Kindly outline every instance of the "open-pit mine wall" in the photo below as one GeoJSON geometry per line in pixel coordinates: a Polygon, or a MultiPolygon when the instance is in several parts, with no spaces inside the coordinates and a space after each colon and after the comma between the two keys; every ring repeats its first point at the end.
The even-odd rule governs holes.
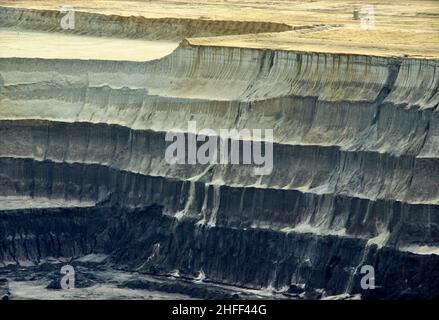
{"type": "Polygon", "coordinates": [[[130,38],[152,40],[180,40],[187,37],[198,37],[255,33],[280,32],[293,29],[293,27],[282,23],[250,21],[236,21],[172,18],[150,18],[139,16],[106,15],[93,12],[75,11],[74,16],[75,23],[72,29],[63,29],[60,22],[71,6],[64,6],[65,12],[58,10],[34,10],[19,8],[0,7],[0,27],[15,28],[21,30],[28,30],[54,32],[63,32],[73,34],[130,38]]]}
{"type": "Polygon", "coordinates": [[[439,61],[433,60],[249,49],[193,45],[186,39],[173,53],[159,60],[139,62],[2,58],[0,65],[0,210],[0,263],[37,262],[46,257],[66,257],[97,253],[108,253],[114,266],[158,274],[176,273],[194,277],[202,273],[211,281],[247,287],[284,289],[293,286],[324,290],[326,294],[361,293],[364,298],[439,297],[439,61]],[[225,129],[274,129],[273,170],[270,175],[256,176],[251,165],[171,165],[165,162],[165,133],[183,131],[187,136],[188,121],[196,121],[198,128],[225,129]],[[360,289],[361,265],[374,265],[377,289],[365,290],[360,289]],[[39,200],[47,204],[40,209],[35,205],[39,200]]]}

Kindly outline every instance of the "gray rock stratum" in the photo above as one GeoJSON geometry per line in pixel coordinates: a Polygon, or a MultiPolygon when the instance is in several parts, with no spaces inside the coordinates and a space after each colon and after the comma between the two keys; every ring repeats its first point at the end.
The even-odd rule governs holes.
{"type": "Polygon", "coordinates": [[[178,273],[181,277],[194,278],[202,274],[204,279],[221,284],[258,289],[267,288],[280,291],[303,287],[326,295],[359,294],[365,299],[388,298],[439,298],[439,60],[430,59],[308,52],[197,45],[184,39],[175,51],[161,59],[143,62],[66,59],[0,58],[0,263],[4,265],[40,262],[50,257],[65,258],[85,256],[92,253],[109,255],[108,263],[115,269],[159,275],[178,273]],[[274,128],[273,172],[268,176],[255,176],[250,165],[170,165],[164,160],[167,132],[187,132],[187,121],[196,121],[200,128],[274,128]],[[376,290],[363,290],[360,286],[362,265],[375,267],[376,290]]]}

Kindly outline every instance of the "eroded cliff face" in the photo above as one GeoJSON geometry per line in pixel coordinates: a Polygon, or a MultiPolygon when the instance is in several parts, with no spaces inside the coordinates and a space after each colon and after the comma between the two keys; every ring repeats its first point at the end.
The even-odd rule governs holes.
{"type": "MultiPolygon", "coordinates": [[[[31,30],[72,33],[78,34],[154,40],[181,40],[188,37],[199,37],[256,33],[279,32],[293,29],[293,27],[283,23],[250,21],[237,21],[175,18],[149,18],[138,16],[101,14],[94,12],[75,11],[75,27],[66,31],[61,27],[60,21],[66,13],[58,10],[41,10],[5,7],[0,7],[0,27],[12,27],[20,30],[31,30]]],[[[59,9],[66,9],[74,7],[62,4],[59,9]]]]}
{"type": "Polygon", "coordinates": [[[200,46],[184,41],[177,50],[163,59],[143,63],[88,60],[0,59],[0,209],[0,263],[37,262],[46,257],[69,257],[97,253],[109,254],[113,267],[159,274],[177,273],[194,278],[202,272],[208,280],[245,287],[285,289],[304,286],[324,290],[325,294],[360,293],[363,298],[439,297],[439,62],[435,60],[392,58],[200,46]],[[181,131],[189,136],[187,121],[196,121],[198,127],[211,129],[274,128],[273,172],[265,176],[255,176],[251,165],[170,165],[165,162],[165,133],[181,131]],[[361,290],[359,269],[363,265],[374,265],[377,290],[361,290]]]}

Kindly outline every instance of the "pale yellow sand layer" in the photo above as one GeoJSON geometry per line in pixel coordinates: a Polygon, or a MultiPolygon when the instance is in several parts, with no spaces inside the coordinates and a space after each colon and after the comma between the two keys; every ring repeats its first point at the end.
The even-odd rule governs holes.
{"type": "Polygon", "coordinates": [[[0,29],[0,58],[7,57],[61,59],[85,59],[118,60],[143,61],[157,59],[170,53],[178,46],[178,42],[152,41],[125,39],[118,39],[101,37],[81,36],[65,34],[28,31],[19,31],[8,29],[0,29]]]}

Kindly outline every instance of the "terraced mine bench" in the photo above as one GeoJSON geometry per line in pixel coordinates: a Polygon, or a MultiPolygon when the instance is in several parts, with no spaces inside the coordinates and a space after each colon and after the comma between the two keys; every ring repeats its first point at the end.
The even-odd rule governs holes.
{"type": "MultiPolygon", "coordinates": [[[[152,32],[148,18],[107,15],[114,7],[103,7],[98,15],[86,7],[76,17],[102,22],[115,28],[78,29],[73,35],[63,32],[62,37],[77,37],[77,44],[86,48],[90,43],[84,35],[114,37],[108,41],[138,48],[147,45],[137,39],[180,41],[175,50],[170,46],[156,56],[142,58],[138,52],[116,61],[117,51],[100,59],[99,46],[79,58],[47,56],[47,49],[36,58],[31,51],[18,58],[15,49],[21,38],[7,38],[10,51],[2,52],[0,64],[0,261],[4,266],[32,264],[38,266],[47,258],[70,259],[99,253],[109,258],[99,264],[113,270],[179,278],[264,291],[290,298],[316,298],[340,295],[364,298],[438,298],[439,292],[439,61],[433,46],[416,47],[399,43],[379,47],[337,43],[338,36],[354,28],[352,19],[332,8],[333,23],[319,23],[304,11],[286,11],[278,21],[243,23],[234,21],[210,22],[208,18],[196,21],[190,10],[165,20],[176,32],[159,27],[152,32]],[[274,129],[272,174],[263,176],[254,175],[252,165],[170,165],[164,161],[167,132],[187,132],[188,121],[196,121],[200,128],[225,129],[274,129]],[[374,266],[376,287],[373,291],[361,288],[361,266],[374,266]],[[286,23],[300,16],[301,26],[286,23]],[[186,24],[209,26],[186,30],[186,24]],[[316,43],[327,35],[332,35],[331,41],[316,43]],[[123,34],[138,40],[119,39],[123,34]],[[181,39],[194,35],[210,37],[181,39]]],[[[2,32],[41,32],[41,37],[61,37],[54,30],[59,15],[47,3],[36,1],[25,9],[0,8],[0,15],[9,17],[2,32]]],[[[438,34],[437,25],[430,25],[417,34],[438,34]]],[[[179,5],[162,2],[169,12],[178,12],[179,5]]],[[[421,3],[419,11],[429,7],[429,3],[421,3]]],[[[258,8],[248,9],[257,17],[258,8]]],[[[218,15],[225,14],[218,3],[218,15]]]]}

